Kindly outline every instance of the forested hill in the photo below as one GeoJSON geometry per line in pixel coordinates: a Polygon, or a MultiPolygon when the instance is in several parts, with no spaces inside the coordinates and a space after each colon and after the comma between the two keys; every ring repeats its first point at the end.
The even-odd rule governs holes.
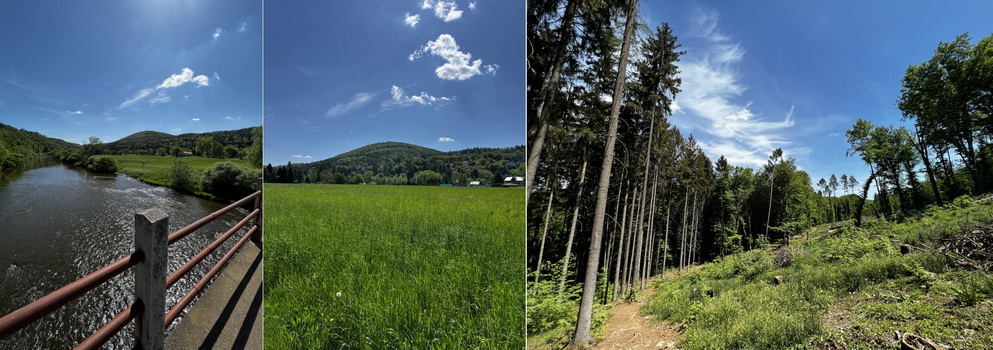
{"type": "Polygon", "coordinates": [[[10,168],[18,166],[26,161],[28,157],[37,155],[48,154],[67,149],[80,147],[78,145],[59,139],[47,137],[36,132],[18,129],[8,125],[0,123],[0,170],[4,170],[10,168]]]}
{"type": "Polygon", "coordinates": [[[105,144],[104,148],[105,152],[120,154],[156,154],[160,148],[168,150],[173,147],[179,147],[185,150],[194,150],[199,139],[209,137],[225,146],[232,146],[242,149],[252,146],[252,128],[245,128],[236,130],[207,132],[203,133],[188,133],[177,135],[153,131],[141,131],[125,137],[119,140],[105,144]]]}
{"type": "Polygon", "coordinates": [[[267,165],[265,171],[266,181],[271,182],[413,184],[432,185],[442,183],[465,185],[472,181],[479,181],[483,183],[502,183],[506,176],[522,176],[524,167],[524,145],[502,148],[472,148],[458,151],[444,152],[421,146],[398,142],[383,142],[369,145],[323,160],[314,162],[273,166],[267,165]]]}

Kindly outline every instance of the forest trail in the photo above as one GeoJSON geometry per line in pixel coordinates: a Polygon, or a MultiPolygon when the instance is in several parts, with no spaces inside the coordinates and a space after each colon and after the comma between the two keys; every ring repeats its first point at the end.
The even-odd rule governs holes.
{"type": "MultiPolygon", "coordinates": [[[[608,310],[612,314],[604,334],[604,338],[592,348],[597,349],[677,349],[676,345],[684,338],[681,325],[665,321],[651,321],[639,314],[640,309],[654,292],[654,288],[649,287],[636,294],[636,301],[631,303],[623,302],[616,305],[608,310]]],[[[671,279],[683,275],[676,273],[665,274],[665,279],[671,279]]],[[[689,267],[688,273],[701,268],[701,265],[689,267]]],[[[659,277],[655,277],[649,281],[650,285],[659,277]]]]}

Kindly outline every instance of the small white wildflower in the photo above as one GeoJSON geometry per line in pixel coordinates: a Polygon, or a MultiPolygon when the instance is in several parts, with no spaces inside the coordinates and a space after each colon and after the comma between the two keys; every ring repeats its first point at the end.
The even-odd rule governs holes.
{"type": "Polygon", "coordinates": [[[337,292],[336,295],[336,297],[341,297],[342,295],[342,293],[341,292],[337,292]]]}

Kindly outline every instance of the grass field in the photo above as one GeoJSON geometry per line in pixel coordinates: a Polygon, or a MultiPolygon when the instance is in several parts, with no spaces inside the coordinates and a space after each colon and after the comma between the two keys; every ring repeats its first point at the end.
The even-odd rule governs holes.
{"type": "Polygon", "coordinates": [[[170,169],[174,161],[178,159],[187,163],[196,171],[198,179],[200,173],[215,163],[223,161],[229,161],[247,168],[251,168],[247,160],[237,159],[220,159],[197,157],[186,157],[180,158],[157,156],[127,155],[113,155],[112,157],[117,164],[118,171],[151,184],[163,186],[169,186],[168,175],[170,169]]]}
{"type": "Polygon", "coordinates": [[[524,193],[522,188],[465,188],[408,186],[314,185],[265,184],[265,270],[264,289],[265,336],[267,348],[470,349],[520,349],[524,347],[524,223],[524,193]]]}

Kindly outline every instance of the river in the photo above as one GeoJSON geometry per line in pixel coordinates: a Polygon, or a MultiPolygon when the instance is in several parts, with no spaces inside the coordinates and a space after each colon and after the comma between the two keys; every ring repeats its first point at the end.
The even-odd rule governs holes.
{"type": "MultiPolygon", "coordinates": [[[[132,252],[134,248],[134,216],[136,212],[159,207],[169,215],[169,233],[177,230],[225,206],[166,188],[148,185],[124,175],[99,175],[44,159],[38,159],[25,168],[0,175],[0,316],[5,315],[67,284],[132,252]]],[[[133,302],[133,272],[129,270],[0,342],[0,349],[63,348],[74,347],[133,302]]],[[[248,212],[238,208],[171,246],[169,259],[170,273],[183,264],[243,217],[248,212]]],[[[238,233],[168,291],[167,307],[171,307],[213,266],[243,233],[238,233]]],[[[108,343],[115,348],[132,348],[133,322],[108,343]]]]}

